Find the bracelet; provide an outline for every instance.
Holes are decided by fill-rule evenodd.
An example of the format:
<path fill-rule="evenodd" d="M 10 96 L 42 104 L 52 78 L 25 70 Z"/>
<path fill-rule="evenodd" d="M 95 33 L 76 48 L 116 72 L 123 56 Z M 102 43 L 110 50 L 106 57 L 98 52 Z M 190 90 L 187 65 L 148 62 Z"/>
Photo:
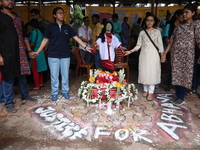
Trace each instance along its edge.
<path fill-rule="evenodd" d="M 30 53 L 28 52 L 34 52 L 32 50 L 30 50 L 26 52 Z"/>
<path fill-rule="evenodd" d="M 86 46 L 83 48 L 86 49 L 88 47 Z"/>

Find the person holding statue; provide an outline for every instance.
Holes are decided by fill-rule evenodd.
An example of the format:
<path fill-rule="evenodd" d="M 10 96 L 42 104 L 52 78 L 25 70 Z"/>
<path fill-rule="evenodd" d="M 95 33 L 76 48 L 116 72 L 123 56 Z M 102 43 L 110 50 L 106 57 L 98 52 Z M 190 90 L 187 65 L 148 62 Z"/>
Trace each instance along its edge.
<path fill-rule="evenodd" d="M 145 24 L 145 29 L 140 32 L 136 46 L 132 49 L 132 50 L 124 52 L 127 53 L 124 55 L 127 55 L 137 51 L 141 48 L 141 49 L 139 57 L 139 70 L 138 83 L 144 84 L 143 85 L 143 89 L 144 91 L 143 96 L 147 98 L 148 101 L 153 100 L 154 96 L 155 85 L 160 83 L 161 81 L 161 71 L 160 54 L 162 55 L 164 50 L 162 40 L 161 34 L 159 30 L 155 29 L 157 20 L 155 16 L 153 14 L 149 14 L 144 20 Z"/>
<path fill-rule="evenodd" d="M 48 42 L 48 62 L 50 70 L 51 82 L 51 90 L 52 88 L 51 95 L 51 99 L 52 101 L 56 101 L 58 97 L 59 85 L 59 72 L 61 73 L 62 79 L 62 94 L 64 98 L 68 99 L 71 97 L 68 93 L 69 87 L 68 83 L 69 83 L 68 79 L 70 62 L 70 47 L 69 42 L 70 44 L 70 38 L 72 38 L 80 44 L 86 51 L 90 52 L 90 48 L 85 44 L 83 42 L 77 35 L 75 31 L 69 25 L 65 24 L 64 19 L 65 13 L 62 7 L 54 7 L 53 12 L 54 22 L 48 25 L 45 31 L 44 38 L 40 45 L 40 46 L 36 52 L 34 52 L 34 56 L 38 56 L 43 49 L 47 44 Z"/>

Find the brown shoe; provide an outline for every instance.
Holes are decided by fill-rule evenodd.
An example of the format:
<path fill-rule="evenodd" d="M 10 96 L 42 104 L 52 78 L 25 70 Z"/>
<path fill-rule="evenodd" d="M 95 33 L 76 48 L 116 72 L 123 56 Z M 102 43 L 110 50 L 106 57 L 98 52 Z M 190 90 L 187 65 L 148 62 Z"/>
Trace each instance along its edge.
<path fill-rule="evenodd" d="M 148 96 L 148 92 L 145 92 L 141 95 L 144 97 Z"/>
<path fill-rule="evenodd" d="M 154 99 L 154 95 L 151 93 L 149 93 L 147 97 L 148 102 L 149 101 L 152 101 Z"/>

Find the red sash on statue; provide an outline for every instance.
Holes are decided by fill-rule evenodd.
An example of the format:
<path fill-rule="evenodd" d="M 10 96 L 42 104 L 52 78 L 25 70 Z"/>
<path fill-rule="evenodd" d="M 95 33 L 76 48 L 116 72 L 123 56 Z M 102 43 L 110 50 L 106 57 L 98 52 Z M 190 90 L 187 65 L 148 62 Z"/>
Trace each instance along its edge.
<path fill-rule="evenodd" d="M 112 34 L 110 33 L 105 33 L 107 41 L 108 51 L 108 56 L 109 54 L 108 60 L 102 60 L 102 67 L 112 70 L 114 69 L 114 61 L 113 63 L 110 59 L 110 44 L 112 40 Z"/>

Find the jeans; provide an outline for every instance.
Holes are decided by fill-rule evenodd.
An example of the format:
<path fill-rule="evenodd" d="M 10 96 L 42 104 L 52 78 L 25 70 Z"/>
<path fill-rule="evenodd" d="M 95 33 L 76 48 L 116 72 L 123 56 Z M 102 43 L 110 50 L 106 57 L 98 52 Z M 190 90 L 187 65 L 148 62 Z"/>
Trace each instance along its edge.
<path fill-rule="evenodd" d="M 21 99 L 24 100 L 28 99 L 29 97 L 29 90 L 27 86 L 27 84 L 26 75 L 21 75 L 17 78 L 18 80 L 18 84 L 20 89 L 21 95 L 22 96 Z"/>
<path fill-rule="evenodd" d="M 85 62 L 88 63 L 90 62 L 91 58 L 91 53 L 87 51 L 83 50 L 82 49 L 82 54 Z"/>
<path fill-rule="evenodd" d="M 3 91 L 5 106 L 7 107 L 15 104 L 14 103 L 13 101 L 14 99 L 14 77 L 13 79 L 7 80 L 3 80 L 4 93 Z"/>
<path fill-rule="evenodd" d="M 102 69 L 102 67 L 100 55 L 99 50 L 96 50 L 95 59 L 95 63 L 96 69 Z"/>
<path fill-rule="evenodd" d="M 186 88 L 181 86 L 175 86 L 176 93 L 176 97 L 182 100 L 184 100 L 184 99 L 186 92 Z"/>
<path fill-rule="evenodd" d="M 51 87 L 52 91 L 51 93 L 52 95 L 56 94 L 56 95 L 58 94 L 59 86 L 59 71 L 61 72 L 62 82 L 62 93 L 67 93 L 69 89 L 68 83 L 69 69 L 70 62 L 70 58 L 52 58 L 48 57 L 48 62 L 50 70 L 51 82 Z"/>
<path fill-rule="evenodd" d="M 4 82 L 3 80 L 0 84 L 0 103 L 1 103 L 5 102 L 4 91 L 5 93 L 4 88 Z"/>

